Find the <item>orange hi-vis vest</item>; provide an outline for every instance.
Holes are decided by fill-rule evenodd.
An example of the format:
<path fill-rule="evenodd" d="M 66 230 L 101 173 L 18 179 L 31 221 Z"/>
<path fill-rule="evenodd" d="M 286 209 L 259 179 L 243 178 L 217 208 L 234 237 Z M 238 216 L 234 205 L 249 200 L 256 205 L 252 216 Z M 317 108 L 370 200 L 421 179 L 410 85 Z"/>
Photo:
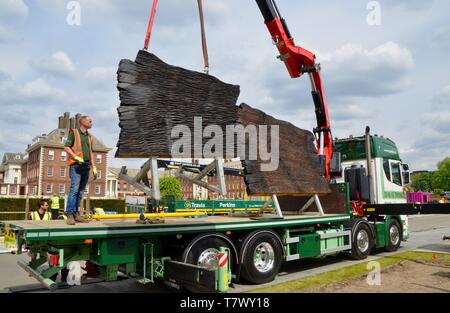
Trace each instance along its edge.
<path fill-rule="evenodd" d="M 75 129 L 71 129 L 74 135 L 74 140 L 73 145 L 71 148 L 75 155 L 80 157 L 84 159 L 84 157 L 82 149 L 82 143 L 80 134 L 78 129 L 76 127 Z M 92 146 L 92 140 L 91 135 L 88 135 L 88 141 L 90 156 L 90 161 L 93 165 L 94 159 L 93 160 Z M 79 162 L 77 161 L 69 155 L 67 159 L 67 161 L 68 167 Z"/>

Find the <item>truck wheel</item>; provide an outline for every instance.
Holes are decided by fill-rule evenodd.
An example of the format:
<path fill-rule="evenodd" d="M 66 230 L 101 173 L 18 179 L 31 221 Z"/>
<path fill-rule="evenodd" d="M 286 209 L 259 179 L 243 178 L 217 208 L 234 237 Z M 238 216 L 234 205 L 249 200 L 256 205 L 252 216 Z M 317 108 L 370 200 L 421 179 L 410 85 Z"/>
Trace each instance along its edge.
<path fill-rule="evenodd" d="M 266 283 L 272 281 L 278 273 L 282 263 L 283 249 L 277 237 L 273 234 L 269 232 L 263 232 L 251 235 L 248 240 L 244 240 L 244 244 L 241 251 L 242 255 L 242 267 L 241 274 L 244 279 L 251 283 L 258 284 Z"/>
<path fill-rule="evenodd" d="M 365 223 L 358 223 L 353 231 L 352 238 L 352 246 L 351 257 L 356 260 L 361 260 L 366 258 L 370 253 L 374 243 L 369 226 Z"/>
<path fill-rule="evenodd" d="M 396 251 L 400 247 L 401 239 L 401 228 L 399 222 L 395 219 L 394 219 L 389 223 L 388 232 L 388 244 L 385 248 L 385 250 L 391 252 Z"/>
<path fill-rule="evenodd" d="M 206 237 L 196 243 L 188 249 L 185 250 L 182 257 L 182 261 L 186 263 L 192 264 L 206 268 L 215 270 L 218 266 L 218 256 L 220 247 L 226 247 L 230 249 L 229 244 L 224 240 L 220 238 L 216 237 Z M 233 265 L 232 255 L 230 255 L 229 258 L 230 265 Z"/>
<path fill-rule="evenodd" d="M 222 239 L 218 237 L 206 237 L 201 239 L 193 244 L 188 246 L 184 251 L 181 259 L 183 262 L 199 266 L 206 268 L 210 270 L 215 270 L 218 266 L 218 256 L 220 247 L 226 247 L 231 250 L 229 243 Z M 205 287 L 200 286 L 190 283 L 184 283 L 183 286 L 187 291 L 194 293 L 207 293 L 213 291 Z M 229 260 L 231 268 L 233 269 L 233 256 L 229 255 Z"/>

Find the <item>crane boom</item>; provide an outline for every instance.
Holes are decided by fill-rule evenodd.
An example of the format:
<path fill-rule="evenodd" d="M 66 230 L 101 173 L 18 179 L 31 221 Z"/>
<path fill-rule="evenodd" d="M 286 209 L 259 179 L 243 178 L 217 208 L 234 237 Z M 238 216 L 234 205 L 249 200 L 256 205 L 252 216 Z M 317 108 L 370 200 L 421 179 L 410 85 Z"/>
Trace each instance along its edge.
<path fill-rule="evenodd" d="M 276 5 L 275 0 L 256 0 L 258 6 L 264 18 L 265 23 L 280 54 L 279 59 L 284 62 L 291 78 L 296 78 L 300 77 L 304 74 L 308 74 L 311 82 L 312 96 L 314 101 L 317 126 L 314 130 L 316 137 L 317 150 L 321 163 L 324 167 L 325 178 L 330 182 L 330 163 L 333 152 L 333 143 L 331 134 L 330 123 L 325 93 L 320 73 L 320 64 L 317 62 L 316 57 L 313 53 L 301 47 L 295 45 L 294 39 L 292 37 L 286 22 L 282 17 Z"/>

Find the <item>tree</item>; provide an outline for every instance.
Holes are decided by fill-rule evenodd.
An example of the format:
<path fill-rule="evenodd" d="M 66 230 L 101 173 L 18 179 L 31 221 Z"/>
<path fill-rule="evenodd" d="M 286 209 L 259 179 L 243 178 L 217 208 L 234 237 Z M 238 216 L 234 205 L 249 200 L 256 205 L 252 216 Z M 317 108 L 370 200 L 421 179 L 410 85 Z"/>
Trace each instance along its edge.
<path fill-rule="evenodd" d="M 431 173 L 419 173 L 421 174 L 414 175 L 412 178 L 411 186 L 416 192 L 418 191 L 427 192 L 431 191 L 432 187 L 432 177 L 433 177 Z"/>
<path fill-rule="evenodd" d="M 437 164 L 437 166 L 438 170 L 433 174 L 432 181 L 432 186 L 434 190 L 438 190 L 449 191 L 450 189 L 450 157 L 447 157 Z"/>
<path fill-rule="evenodd" d="M 167 176 L 169 177 L 164 177 L 160 179 L 160 186 L 161 198 L 163 198 L 167 195 L 174 195 L 177 199 L 181 199 L 182 193 L 182 189 L 180 180 L 175 177 Z"/>

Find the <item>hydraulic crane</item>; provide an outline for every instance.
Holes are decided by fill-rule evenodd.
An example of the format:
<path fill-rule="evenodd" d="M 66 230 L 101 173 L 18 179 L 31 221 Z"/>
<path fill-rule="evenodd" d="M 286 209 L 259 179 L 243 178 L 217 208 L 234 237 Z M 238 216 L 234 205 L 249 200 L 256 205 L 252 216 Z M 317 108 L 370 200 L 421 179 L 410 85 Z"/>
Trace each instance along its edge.
<path fill-rule="evenodd" d="M 320 73 L 321 67 L 313 53 L 296 45 L 285 20 L 281 15 L 276 4 L 275 0 L 256 0 L 258 6 L 264 18 L 265 23 L 272 37 L 273 42 L 277 47 L 280 53 L 279 59 L 284 62 L 291 78 L 296 78 L 300 77 L 304 74 L 308 74 L 311 82 L 312 95 L 315 107 L 317 125 L 314 129 L 318 154 L 321 162 L 325 169 L 324 173 L 327 181 L 331 181 L 330 164 L 333 153 L 333 144 L 327 105 L 325 93 Z"/>

